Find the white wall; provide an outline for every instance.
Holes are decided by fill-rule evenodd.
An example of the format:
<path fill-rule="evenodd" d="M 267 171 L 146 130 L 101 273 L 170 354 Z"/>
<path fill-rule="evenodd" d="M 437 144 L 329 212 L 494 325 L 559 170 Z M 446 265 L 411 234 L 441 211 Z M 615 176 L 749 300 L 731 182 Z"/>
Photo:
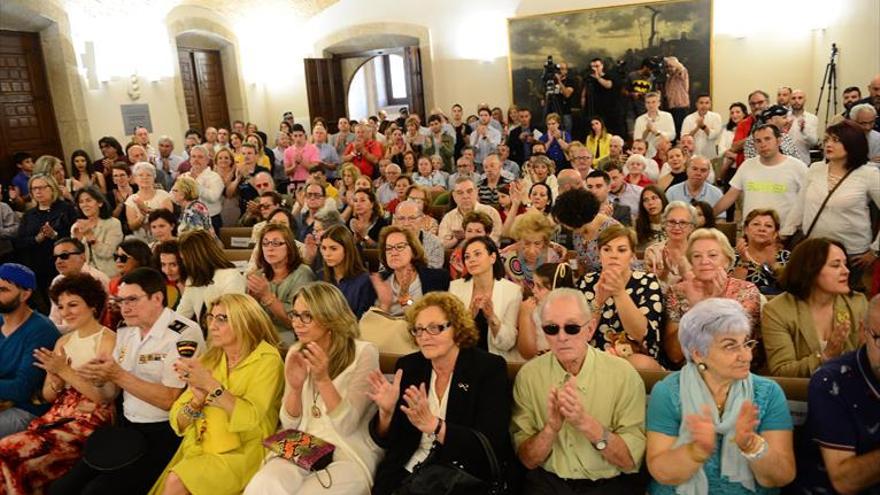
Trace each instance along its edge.
<path fill-rule="evenodd" d="M 309 119 L 302 58 L 322 56 L 320 42 L 328 37 L 358 32 L 358 27 L 370 24 L 414 24 L 423 31 L 422 58 L 431 64 L 425 74 L 426 106 L 447 109 L 456 101 L 469 110 L 484 102 L 506 108 L 511 102 L 508 60 L 507 19 L 511 17 L 632 3 L 620 0 L 448 0 L 444 2 L 401 2 L 397 0 L 342 0 L 306 21 L 283 9 L 266 10 L 262 5 L 229 15 L 205 10 L 204 17 L 235 34 L 242 79 L 243 114 L 230 117 L 252 121 L 272 132 L 284 111 L 293 111 L 298 121 L 307 124 Z M 880 72 L 880 0 L 838 0 L 832 3 L 816 0 L 713 0 L 712 88 L 716 109 L 725 114 L 729 102 L 746 99 L 747 92 L 758 87 L 772 93 L 781 85 L 804 88 L 808 93 L 808 108 L 812 111 L 832 40 L 840 46 L 838 90 L 853 84 L 864 88 L 873 75 Z M 133 56 L 142 72 L 159 73 L 158 82 L 141 77 L 141 96 L 137 103 L 149 103 L 155 132 L 180 138 L 187 125 L 181 108 L 174 45 L 167 26 L 173 16 L 167 13 L 139 17 L 137 29 L 132 32 L 127 19 L 111 36 L 95 37 L 100 22 L 69 10 L 72 37 L 78 54 L 84 41 L 95 41 L 98 50 L 114 55 L 97 59 L 100 69 L 118 73 L 90 90 L 82 74 L 86 115 L 93 142 L 80 144 L 96 152 L 94 142 L 103 135 L 123 136 L 119 104 L 132 102 L 126 94 L 129 82 L 123 71 L 107 65 Z"/>

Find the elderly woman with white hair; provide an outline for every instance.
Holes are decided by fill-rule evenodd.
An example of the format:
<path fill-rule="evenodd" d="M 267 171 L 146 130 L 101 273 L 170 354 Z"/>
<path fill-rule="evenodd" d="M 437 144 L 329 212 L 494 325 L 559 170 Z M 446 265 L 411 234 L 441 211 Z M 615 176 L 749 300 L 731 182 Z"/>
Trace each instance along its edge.
<path fill-rule="evenodd" d="M 762 341 L 759 331 L 761 297 L 757 288 L 753 283 L 729 276 L 728 271 L 735 257 L 734 251 L 725 235 L 716 229 L 697 229 L 689 237 L 685 254 L 693 269 L 685 273 L 681 281 L 666 290 L 667 322 L 663 341 L 667 357 L 672 364 L 682 363 L 684 359 L 683 350 L 679 347 L 677 335 L 680 321 L 685 314 L 700 301 L 710 298 L 725 298 L 734 300 L 742 306 L 750 317 L 759 345 L 751 362 L 755 370 L 761 369 L 765 362 Z"/>
<path fill-rule="evenodd" d="M 655 183 L 648 175 L 646 171 L 650 163 L 647 158 L 640 154 L 636 153 L 628 157 L 623 167 L 626 171 L 625 182 L 642 187 Z"/>
<path fill-rule="evenodd" d="M 150 238 L 149 227 L 146 221 L 149 215 L 153 210 L 162 208 L 173 211 L 172 199 L 169 193 L 161 189 L 156 188 L 156 169 L 150 162 L 138 162 L 132 168 L 132 174 L 134 182 L 138 187 L 138 192 L 128 197 L 125 202 L 125 212 L 128 225 L 135 237 L 148 242 Z"/>
<path fill-rule="evenodd" d="M 645 249 L 644 257 L 646 270 L 656 275 L 664 289 L 679 282 L 687 272 L 691 271 L 691 266 L 685 253 L 688 245 L 688 236 L 694 231 L 697 221 L 697 211 L 695 207 L 682 201 L 673 201 L 666 206 L 663 213 L 661 222 L 665 233 L 666 239 L 651 244 Z"/>
<path fill-rule="evenodd" d="M 687 363 L 681 371 L 670 374 L 652 388 L 647 413 L 647 441 L 646 462 L 653 480 L 647 492 L 654 495 L 725 493 L 730 494 L 773 494 L 794 479 L 795 473 L 792 433 L 793 426 L 784 393 L 775 381 L 750 373 L 751 353 L 757 342 L 751 339 L 750 317 L 737 302 L 729 299 L 709 298 L 697 304 L 681 319 L 678 337 Z"/>

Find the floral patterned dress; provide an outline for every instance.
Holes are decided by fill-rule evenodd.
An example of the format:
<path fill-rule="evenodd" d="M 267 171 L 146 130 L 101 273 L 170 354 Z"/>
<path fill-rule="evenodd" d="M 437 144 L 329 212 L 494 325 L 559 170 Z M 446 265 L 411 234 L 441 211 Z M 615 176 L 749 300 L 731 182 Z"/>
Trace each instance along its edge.
<path fill-rule="evenodd" d="M 578 287 L 584 294 L 587 301 L 591 306 L 600 308 L 600 316 L 591 345 L 602 350 L 613 348 L 622 356 L 632 353 L 639 353 L 648 355 L 661 362 L 661 338 L 660 327 L 663 314 L 662 292 L 659 282 L 654 274 L 638 271 L 633 271 L 625 289 L 639 310 L 647 318 L 647 331 L 643 342 L 639 343 L 629 338 L 625 332 L 613 298 L 602 301 L 595 301 L 595 288 L 600 276 L 599 272 L 588 273 L 578 282 Z"/>
<path fill-rule="evenodd" d="M 60 393 L 47 413 L 33 420 L 24 431 L 0 439 L 0 493 L 12 495 L 26 495 L 43 493 L 48 485 L 66 473 L 80 457 L 87 438 L 98 428 L 113 423 L 114 403 L 97 404 L 69 385 Z M 75 369 L 97 356 L 97 352 L 104 333 L 111 330 L 104 328 L 99 332 L 83 339 L 74 331 L 63 347 L 69 358 L 71 366 Z"/>
<path fill-rule="evenodd" d="M 759 341 L 759 346 L 753 351 L 752 370 L 760 370 L 766 361 L 760 330 L 760 323 L 761 295 L 754 283 L 728 276 L 725 288 L 719 297 L 732 299 L 740 303 L 750 318 L 752 330 L 751 338 Z M 690 308 L 684 288 L 686 282 L 682 282 L 669 287 L 666 293 L 666 304 L 668 321 L 677 324 L 681 318 Z"/>

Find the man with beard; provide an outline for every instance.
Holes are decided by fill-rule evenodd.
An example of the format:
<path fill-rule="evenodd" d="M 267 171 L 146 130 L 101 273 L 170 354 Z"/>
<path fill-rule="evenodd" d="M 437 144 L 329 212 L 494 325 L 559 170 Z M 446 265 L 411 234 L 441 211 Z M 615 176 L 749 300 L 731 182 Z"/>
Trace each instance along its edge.
<path fill-rule="evenodd" d="M 26 303 L 37 287 L 35 273 L 25 266 L 14 263 L 0 264 L 0 412 L 0 438 L 24 430 L 31 420 L 47 411 L 49 404 L 35 405 L 32 400 L 33 396 L 41 390 L 45 377 L 45 372 L 34 365 L 33 351 L 41 348 L 52 349 L 60 335 L 55 325 L 45 316 L 31 309 Z"/>

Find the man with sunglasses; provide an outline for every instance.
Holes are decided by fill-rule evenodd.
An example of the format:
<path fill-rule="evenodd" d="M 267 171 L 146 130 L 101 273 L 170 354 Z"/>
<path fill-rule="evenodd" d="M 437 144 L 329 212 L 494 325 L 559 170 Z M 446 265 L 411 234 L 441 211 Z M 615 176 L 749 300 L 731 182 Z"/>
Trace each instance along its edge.
<path fill-rule="evenodd" d="M 84 457 L 64 476 L 53 484 L 50 490 L 52 494 L 95 494 L 146 493 L 175 453 L 181 439 L 172 431 L 169 421 L 169 410 L 186 385 L 174 370 L 173 365 L 179 358 L 178 343 L 195 343 L 198 355 L 206 346 L 198 324 L 177 314 L 166 306 L 165 278 L 158 270 L 141 267 L 133 270 L 122 277 L 115 303 L 119 305 L 127 326 L 119 328 L 112 356 L 100 356 L 83 365 L 79 371 L 80 375 L 96 384 L 112 383 L 122 390 L 123 415 L 115 428 L 96 430 L 87 444 Z"/>
<path fill-rule="evenodd" d="M 548 294 L 533 317 L 546 336 L 551 351 L 526 362 L 516 376 L 511 430 L 518 457 L 529 471 L 526 477 L 524 493 L 547 494 L 644 493 L 645 485 L 637 476 L 645 451 L 645 390 L 638 372 L 624 360 L 598 350 L 588 345 L 596 328 L 582 292 L 572 289 L 556 289 Z"/>
<path fill-rule="evenodd" d="M 66 276 L 79 273 L 86 273 L 100 282 L 106 291 L 109 286 L 109 279 L 106 274 L 87 263 L 85 246 L 77 239 L 68 237 L 57 240 L 53 247 L 53 257 L 55 266 L 59 274 L 52 280 L 50 287 Z M 62 318 L 57 304 L 51 300 L 49 317 L 62 333 L 66 333 L 68 329 Z"/>
<path fill-rule="evenodd" d="M 14 263 L 0 264 L 0 438 L 24 430 L 32 419 L 48 411 L 49 404 L 35 404 L 32 399 L 41 391 L 46 373 L 34 365 L 33 352 L 40 348 L 53 349 L 59 334 L 55 325 L 43 315 L 31 309 L 27 303 L 37 286 L 35 273 L 26 266 Z"/>
<path fill-rule="evenodd" d="M 865 343 L 859 348 L 824 364 L 811 378 L 808 393 L 808 415 L 807 422 L 812 440 L 809 456 L 803 456 L 797 471 L 803 475 L 796 483 L 804 485 L 796 491 L 806 493 L 853 493 L 880 494 L 880 471 L 877 467 L 880 462 L 880 295 L 876 295 L 870 302 L 861 331 Z"/>

